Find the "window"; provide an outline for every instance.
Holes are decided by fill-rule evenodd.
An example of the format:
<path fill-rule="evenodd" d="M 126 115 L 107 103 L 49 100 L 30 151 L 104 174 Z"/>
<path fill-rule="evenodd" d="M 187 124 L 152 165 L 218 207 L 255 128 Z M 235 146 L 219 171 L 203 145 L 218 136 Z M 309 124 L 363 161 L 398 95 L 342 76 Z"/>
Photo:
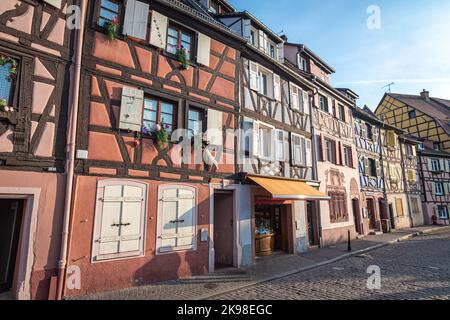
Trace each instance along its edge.
<path fill-rule="evenodd" d="M 174 185 L 163 185 L 159 187 L 158 196 L 157 220 L 158 224 L 157 231 L 157 254 L 162 254 L 171 252 L 195 249 L 196 245 L 196 189 L 188 186 Z"/>
<path fill-rule="evenodd" d="M 176 128 L 176 108 L 174 104 L 170 102 L 164 101 L 154 98 L 145 98 L 144 101 L 143 126 L 148 132 L 154 130 L 156 124 L 164 125 L 166 130 L 170 133 Z"/>
<path fill-rule="evenodd" d="M 333 192 L 328 194 L 331 199 L 330 202 L 330 219 L 332 223 L 335 223 L 348 221 L 348 213 L 346 199 L 346 195 L 345 193 L 337 192 Z"/>
<path fill-rule="evenodd" d="M 371 125 L 367 123 L 365 124 L 366 126 L 366 131 L 365 129 L 366 134 L 366 138 L 369 139 L 373 139 L 373 129 Z"/>
<path fill-rule="evenodd" d="M 377 173 L 376 162 L 374 159 L 368 159 L 368 174 L 372 177 L 377 177 Z"/>
<path fill-rule="evenodd" d="M 206 131 L 207 127 L 205 117 L 206 119 L 204 110 L 195 108 L 190 108 L 188 112 L 188 130 L 189 132 L 188 137 L 191 138 L 200 134 L 201 134 Z"/>
<path fill-rule="evenodd" d="M 416 118 L 416 111 L 414 110 L 412 111 L 411 111 L 408 113 L 409 119 L 413 119 Z"/>
<path fill-rule="evenodd" d="M 273 128 L 265 126 L 260 124 L 259 131 L 260 139 L 261 143 L 260 144 L 260 157 L 263 159 L 268 160 L 272 160 L 272 150 L 273 142 L 272 138 L 273 138 L 272 132 Z"/>
<path fill-rule="evenodd" d="M 344 162 L 344 166 L 349 167 L 353 167 L 352 154 L 352 148 L 348 146 L 344 146 L 343 148 Z"/>
<path fill-rule="evenodd" d="M 102 180 L 98 182 L 97 193 L 93 254 L 92 260 L 96 261 L 144 255 L 145 231 L 145 221 L 147 190 L 147 185 L 139 182 L 111 180 Z"/>
<path fill-rule="evenodd" d="M 440 142 L 434 142 L 433 147 L 434 145 L 434 150 L 438 151 L 442 151 L 442 147 Z"/>
<path fill-rule="evenodd" d="M 444 188 L 444 184 L 441 182 L 437 182 L 435 183 L 434 184 L 434 194 L 438 196 L 444 196 L 445 194 Z"/>
<path fill-rule="evenodd" d="M 439 160 L 435 159 L 431 159 L 431 168 L 432 172 L 439 172 L 441 171 L 440 164 Z"/>
<path fill-rule="evenodd" d="M 396 206 L 397 216 L 399 217 L 403 217 L 404 215 L 403 202 L 401 198 L 396 198 Z"/>
<path fill-rule="evenodd" d="M 437 209 L 438 214 L 439 218 L 439 219 L 444 220 L 448 220 L 449 218 L 449 214 L 448 207 L 446 206 L 438 206 Z"/>
<path fill-rule="evenodd" d="M 267 74 L 260 72 L 259 74 L 260 86 L 259 84 L 260 92 L 260 93 L 267 96 L 268 94 L 268 78 Z"/>
<path fill-rule="evenodd" d="M 326 97 L 322 95 L 319 95 L 319 106 L 320 110 L 327 112 L 329 112 L 328 103 L 328 101 Z"/>
<path fill-rule="evenodd" d="M 333 163 L 334 163 L 334 146 L 334 142 L 333 142 L 329 140 L 325 140 L 325 151 L 326 161 Z"/>
<path fill-rule="evenodd" d="M 193 53 L 193 40 L 194 38 L 192 33 L 188 31 L 183 29 L 177 25 L 171 24 L 168 29 L 167 42 L 167 52 L 173 54 L 177 54 L 178 49 L 182 48 L 186 50 L 186 56 L 188 60 L 191 60 Z"/>
<path fill-rule="evenodd" d="M 219 13 L 219 7 L 218 3 L 212 0 L 210 0 L 209 3 L 209 11 L 215 14 Z"/>
<path fill-rule="evenodd" d="M 339 119 L 344 122 L 346 122 L 345 109 L 344 105 L 339 104 Z"/>
<path fill-rule="evenodd" d="M 275 45 L 271 44 L 269 44 L 269 50 L 270 56 L 274 59 L 276 59 L 276 50 Z"/>
<path fill-rule="evenodd" d="M 10 107 L 14 107 L 14 98 L 16 87 L 17 80 L 17 76 L 19 73 L 18 67 L 19 63 L 17 59 L 0 54 L 0 99 L 2 99 L 3 108 L 7 106 Z"/>
<path fill-rule="evenodd" d="M 120 19 L 122 12 L 122 1 L 118 0 L 101 0 L 100 3 L 100 8 L 99 12 L 98 25 L 102 27 L 104 26 L 106 22 L 110 22 L 114 20 L 115 19 Z"/>

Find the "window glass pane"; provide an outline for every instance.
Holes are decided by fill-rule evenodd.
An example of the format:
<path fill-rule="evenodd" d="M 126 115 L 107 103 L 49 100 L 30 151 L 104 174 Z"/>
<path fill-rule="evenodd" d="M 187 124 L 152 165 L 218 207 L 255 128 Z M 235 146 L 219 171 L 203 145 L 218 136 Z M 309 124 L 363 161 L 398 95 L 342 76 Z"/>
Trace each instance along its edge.
<path fill-rule="evenodd" d="M 117 17 L 117 13 L 116 12 L 112 12 L 108 10 L 101 8 L 100 11 L 100 17 L 110 20 L 113 20 L 113 18 Z"/>
<path fill-rule="evenodd" d="M 117 12 L 119 11 L 119 7 L 118 3 L 115 3 L 109 0 L 102 0 L 101 3 L 101 7 L 106 8 L 112 11 Z"/>
<path fill-rule="evenodd" d="M 11 90 L 12 83 L 9 79 L 9 71 L 11 67 L 11 64 L 6 64 L 2 66 L 0 66 L 0 98 L 4 98 L 5 99 L 9 102 Z"/>

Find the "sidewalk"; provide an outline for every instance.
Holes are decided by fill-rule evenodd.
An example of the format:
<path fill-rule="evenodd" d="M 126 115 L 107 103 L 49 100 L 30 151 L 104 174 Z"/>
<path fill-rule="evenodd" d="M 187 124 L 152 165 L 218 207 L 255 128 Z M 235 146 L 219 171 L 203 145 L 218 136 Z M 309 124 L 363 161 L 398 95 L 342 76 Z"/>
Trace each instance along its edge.
<path fill-rule="evenodd" d="M 406 240 L 415 236 L 442 230 L 450 230 L 450 227 L 427 226 L 391 232 L 392 233 L 375 236 L 367 236 L 361 239 L 352 241 L 352 251 L 348 252 L 346 242 L 335 246 L 314 250 L 300 255 L 292 255 L 282 254 L 258 259 L 256 264 L 247 268 L 222 270 L 210 275 L 193 277 L 188 279 L 170 281 L 118 291 L 95 294 L 78 299 L 135 300 L 203 300 L 232 291 L 312 269 L 350 257 L 362 254 L 396 242 Z"/>

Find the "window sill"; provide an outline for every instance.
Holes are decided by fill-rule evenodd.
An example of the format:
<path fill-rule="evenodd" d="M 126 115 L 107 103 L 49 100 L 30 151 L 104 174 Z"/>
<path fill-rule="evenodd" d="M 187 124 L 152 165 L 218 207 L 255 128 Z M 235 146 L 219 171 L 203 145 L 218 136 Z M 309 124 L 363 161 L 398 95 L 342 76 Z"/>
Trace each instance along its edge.
<path fill-rule="evenodd" d="M 8 112 L 0 111 L 0 120 L 6 120 L 12 125 L 16 125 L 18 122 L 18 113 L 17 111 L 13 112 Z"/>

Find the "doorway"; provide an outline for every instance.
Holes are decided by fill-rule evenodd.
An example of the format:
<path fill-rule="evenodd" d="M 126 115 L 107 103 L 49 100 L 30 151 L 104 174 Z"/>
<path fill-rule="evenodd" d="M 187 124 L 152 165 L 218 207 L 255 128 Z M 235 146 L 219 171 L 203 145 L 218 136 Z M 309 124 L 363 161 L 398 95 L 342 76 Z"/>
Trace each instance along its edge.
<path fill-rule="evenodd" d="M 234 222 L 234 196 L 233 192 L 225 191 L 216 191 L 214 194 L 214 243 L 215 265 L 215 270 L 232 267 L 234 266 L 234 228 L 233 230 Z"/>
<path fill-rule="evenodd" d="M 375 207 L 374 200 L 372 199 L 367 199 L 367 205 L 369 220 L 369 229 L 371 230 L 375 230 L 376 228 L 376 222 L 375 211 Z"/>
<path fill-rule="evenodd" d="M 393 204 L 391 203 L 389 203 L 389 212 L 391 227 L 392 230 L 395 230 L 395 224 L 394 213 Z"/>
<path fill-rule="evenodd" d="M 355 228 L 355 230 L 357 234 L 361 234 L 362 233 L 360 221 L 359 212 L 360 208 L 358 199 L 352 199 L 352 208 L 354 220 Z"/>
<path fill-rule="evenodd" d="M 315 205 L 313 202 L 309 201 L 307 202 L 306 203 L 307 217 L 308 233 L 309 245 L 312 246 L 317 246 L 320 244 L 318 231 L 317 228 L 317 223 L 316 218 L 314 214 L 315 210 Z"/>
<path fill-rule="evenodd" d="M 0 199 L 0 293 L 10 291 L 12 288 L 14 273 L 16 265 L 16 259 L 18 251 L 21 225 L 24 205 L 24 200 Z"/>
<path fill-rule="evenodd" d="M 284 205 L 260 204 L 262 205 L 256 205 L 255 210 L 255 227 L 256 225 L 255 246 L 256 256 L 267 256 L 279 252 L 283 252 L 287 253 L 292 252 L 288 234 L 292 231 L 289 227 L 290 221 L 289 214 L 288 206 Z"/>

